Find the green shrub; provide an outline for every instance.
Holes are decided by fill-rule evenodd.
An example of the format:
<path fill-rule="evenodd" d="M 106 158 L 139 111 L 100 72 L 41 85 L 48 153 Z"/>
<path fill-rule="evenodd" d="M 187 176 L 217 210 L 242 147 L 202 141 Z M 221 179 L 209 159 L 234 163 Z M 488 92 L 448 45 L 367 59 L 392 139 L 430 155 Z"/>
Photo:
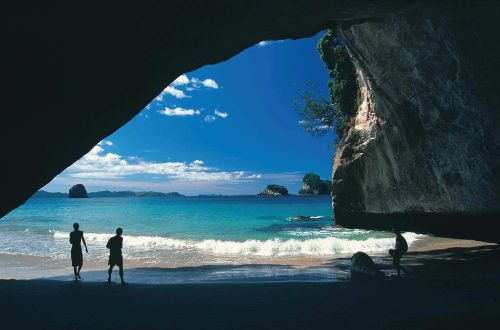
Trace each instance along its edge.
<path fill-rule="evenodd" d="M 286 187 L 280 185 L 274 184 L 270 184 L 268 185 L 267 185 L 266 189 L 273 192 L 279 193 L 283 195 L 288 195 L 288 191 Z"/>

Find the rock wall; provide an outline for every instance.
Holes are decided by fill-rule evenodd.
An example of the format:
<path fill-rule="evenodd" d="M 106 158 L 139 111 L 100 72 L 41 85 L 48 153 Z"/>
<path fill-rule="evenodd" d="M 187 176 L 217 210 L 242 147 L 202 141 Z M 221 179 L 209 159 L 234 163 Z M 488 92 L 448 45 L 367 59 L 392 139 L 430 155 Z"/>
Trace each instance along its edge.
<path fill-rule="evenodd" d="M 341 22 L 363 84 L 363 102 L 358 112 L 355 125 L 341 142 L 334 166 L 335 215 L 340 224 L 365 228 L 384 228 L 396 222 L 402 229 L 481 238 L 486 234 L 495 236 L 498 220 L 498 133 L 500 93 L 498 17 L 500 5 L 496 2 L 480 1 L 421 1 L 312 0 L 232 1 L 171 0 L 74 5 L 64 1 L 11 3 L 19 8 L 4 8 L 5 15 L 0 62 L 2 73 L 2 111 L 0 148 L 3 154 L 1 165 L 2 188 L 8 192 L 0 205 L 0 217 L 20 205 L 55 176 L 82 156 L 101 140 L 131 119 L 177 76 L 205 65 L 221 62 L 260 41 L 311 36 L 336 22 Z M 491 214 L 495 215 L 482 222 L 483 228 L 472 233 L 465 218 L 461 226 L 453 226 L 457 222 L 434 221 L 431 215 Z M 401 220 L 390 216 L 400 214 L 422 214 L 426 217 Z M 372 215 L 383 215 L 374 221 Z"/>
<path fill-rule="evenodd" d="M 260 41 L 311 36 L 336 21 L 357 21 L 408 7 L 408 1 L 318 0 L 238 0 L 223 0 L 213 1 L 191 0 L 102 2 L 98 5 L 69 3 L 65 1 L 54 1 L 49 4 L 33 1 L 12 3 L 4 8 L 3 31 L 0 58 L 2 90 L 1 106 L 2 110 L 0 149 L 3 154 L 1 165 L 2 188 L 8 192 L 0 205 L 0 217 L 17 207 L 59 173 L 86 153 L 101 140 L 125 124 L 136 115 L 156 96 L 178 76 L 208 64 L 214 64 L 228 59 Z"/>
<path fill-rule="evenodd" d="M 403 14 L 390 14 L 375 20 L 345 28 L 343 33 L 357 70 L 361 91 L 358 109 L 353 123 L 339 144 L 333 164 L 333 201 L 337 223 L 345 226 L 384 229 L 394 226 L 412 230 L 465 237 L 475 237 L 477 229 L 472 229 L 467 233 L 466 226 L 492 225 L 492 221 L 500 220 L 499 131 L 499 101 L 500 82 L 498 77 L 500 52 L 494 17 L 500 17 L 498 6 L 492 3 L 484 3 L 480 6 L 463 4 L 459 6 L 443 4 L 435 6 L 422 6 Z M 459 227 L 462 234 L 450 230 L 446 231 L 446 226 Z M 486 234 L 483 238 L 492 239 Z"/>

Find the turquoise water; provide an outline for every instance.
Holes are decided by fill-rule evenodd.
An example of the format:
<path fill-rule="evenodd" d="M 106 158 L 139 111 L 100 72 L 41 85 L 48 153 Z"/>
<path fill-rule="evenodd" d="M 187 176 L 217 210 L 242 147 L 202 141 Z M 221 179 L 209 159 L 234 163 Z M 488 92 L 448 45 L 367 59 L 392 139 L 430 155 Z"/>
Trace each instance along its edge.
<path fill-rule="evenodd" d="M 100 198 L 78 199 L 56 198 L 33 198 L 0 220 L 0 254 L 12 256 L 29 256 L 42 258 L 46 261 L 55 260 L 67 260 L 69 248 L 68 236 L 74 222 L 79 222 L 89 246 L 89 253 L 84 260 L 102 263 L 106 260 L 107 252 L 105 245 L 118 226 L 124 229 L 124 254 L 128 261 L 141 265 L 157 265 L 169 267 L 221 264 L 259 263 L 292 258 L 326 257 L 363 251 L 383 252 L 394 245 L 394 236 L 389 233 L 371 231 L 340 229 L 333 226 L 331 200 L 329 196 L 293 196 L 285 197 L 241 196 L 221 197 L 215 197 L 127 198 Z M 314 216 L 314 220 L 296 222 L 293 218 L 300 215 Z M 409 244 L 418 239 L 418 235 L 405 233 Z"/>

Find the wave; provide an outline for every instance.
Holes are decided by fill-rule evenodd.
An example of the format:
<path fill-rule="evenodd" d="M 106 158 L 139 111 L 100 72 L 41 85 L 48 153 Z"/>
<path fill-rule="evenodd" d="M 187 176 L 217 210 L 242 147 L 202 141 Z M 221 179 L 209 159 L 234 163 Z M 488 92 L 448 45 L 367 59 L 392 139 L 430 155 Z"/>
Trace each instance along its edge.
<path fill-rule="evenodd" d="M 307 221 L 313 219 L 320 219 L 324 217 L 322 216 L 297 216 L 295 217 L 288 217 L 287 220 L 290 221 Z"/>
<path fill-rule="evenodd" d="M 136 236 L 124 235 L 124 243 L 128 248 L 145 250 L 164 249 L 198 250 L 202 252 L 217 254 L 232 254 L 251 255 L 268 257 L 275 256 L 325 256 L 341 254 L 348 254 L 360 251 L 371 252 L 382 252 L 394 247 L 395 242 L 395 238 L 369 238 L 365 240 L 355 240 L 343 238 L 331 237 L 307 239 L 308 240 L 288 239 L 285 240 L 277 238 L 262 241 L 258 240 L 234 241 L 230 241 L 210 239 L 200 240 L 188 240 L 157 236 Z M 114 235 L 103 233 L 85 233 L 86 241 L 104 245 L 107 240 Z M 404 235 L 409 245 L 425 235 L 412 233 L 405 233 Z M 68 233 L 55 231 L 51 232 L 55 238 L 61 238 L 68 239 Z"/>
<path fill-rule="evenodd" d="M 312 237 L 317 236 L 321 237 L 330 236 L 334 236 L 338 238 L 341 237 L 347 237 L 354 240 L 353 236 L 360 235 L 364 235 L 366 236 L 372 234 L 372 231 L 357 229 L 352 229 L 336 228 L 332 226 L 324 226 L 314 230 L 305 230 L 301 228 L 284 232 L 286 234 L 290 236 L 301 237 Z"/>

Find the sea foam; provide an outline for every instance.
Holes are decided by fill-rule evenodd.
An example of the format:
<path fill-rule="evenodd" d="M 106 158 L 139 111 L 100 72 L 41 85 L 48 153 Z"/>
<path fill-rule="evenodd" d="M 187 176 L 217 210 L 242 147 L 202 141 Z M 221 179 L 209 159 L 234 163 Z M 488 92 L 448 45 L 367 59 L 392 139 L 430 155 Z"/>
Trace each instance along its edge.
<path fill-rule="evenodd" d="M 223 254 L 232 255 L 236 254 L 262 256 L 268 257 L 275 256 L 324 256 L 354 253 L 358 251 L 373 252 L 382 252 L 394 247 L 395 238 L 369 238 L 365 240 L 357 240 L 333 237 L 314 238 L 302 240 L 296 239 L 282 239 L 276 238 L 263 241 L 259 240 L 231 241 L 211 239 L 199 240 L 187 240 L 175 238 L 156 236 L 138 236 L 124 235 L 124 244 L 128 248 L 145 251 L 158 249 L 167 250 L 197 250 L 220 255 Z M 105 244 L 112 234 L 100 233 L 85 233 L 86 241 L 101 245 Z M 403 234 L 409 245 L 425 236 L 409 232 Z M 64 232 L 54 231 L 53 236 L 58 239 L 68 239 L 68 233 Z"/>

